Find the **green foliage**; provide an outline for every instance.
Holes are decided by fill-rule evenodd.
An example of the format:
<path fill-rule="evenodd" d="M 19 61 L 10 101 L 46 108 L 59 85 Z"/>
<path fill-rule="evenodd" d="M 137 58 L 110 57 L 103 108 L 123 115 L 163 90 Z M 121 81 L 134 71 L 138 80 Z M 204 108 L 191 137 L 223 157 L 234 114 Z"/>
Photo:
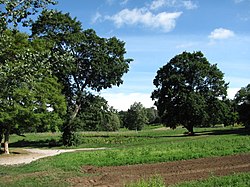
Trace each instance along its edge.
<path fill-rule="evenodd" d="M 155 123 L 159 123 L 159 118 L 157 110 L 153 107 L 149 108 L 146 108 L 146 112 L 148 120 L 148 123 L 151 124 Z"/>
<path fill-rule="evenodd" d="M 116 113 L 110 108 L 109 107 L 107 102 L 103 97 L 93 95 L 89 93 L 85 95 L 83 101 L 82 99 L 81 107 L 80 111 L 78 115 L 75 119 L 74 122 L 74 126 L 77 126 L 78 130 L 81 131 L 115 131 L 119 130 L 120 126 L 120 121 Z"/>
<path fill-rule="evenodd" d="M 243 123 L 246 127 L 250 127 L 250 84 L 247 85 L 247 86 L 240 89 L 235 96 L 235 100 L 237 107 L 237 111 L 239 114 L 239 122 Z"/>
<path fill-rule="evenodd" d="M 140 180 L 137 182 L 125 185 L 125 187 L 165 187 L 165 184 L 161 176 L 154 176 L 148 179 L 144 179 Z"/>
<path fill-rule="evenodd" d="M 36 131 L 42 128 L 42 129 L 55 131 L 62 125 L 63 119 L 62 119 L 66 111 L 66 105 L 64 96 L 61 94 L 62 86 L 57 82 L 57 78 L 53 77 L 50 70 L 50 66 L 48 62 L 49 56 L 50 55 L 46 50 L 38 51 L 33 46 L 32 41 L 28 42 L 28 36 L 21 33 L 13 33 L 10 31 L 6 31 L 3 38 L 0 39 L 0 44 L 3 46 L 6 39 L 10 41 L 9 44 L 4 47 L 0 54 L 0 126 L 8 131 L 12 130 L 14 133 L 18 133 L 28 131 Z M 15 46 L 17 42 L 19 47 Z"/>
<path fill-rule="evenodd" d="M 43 11 L 41 16 L 39 16 L 37 21 L 32 26 L 32 34 L 35 36 L 48 39 L 54 43 L 51 51 L 56 54 L 56 57 L 61 56 L 65 56 L 62 58 L 51 58 L 53 66 L 53 72 L 58 78 L 64 87 L 63 91 L 67 99 L 68 109 L 68 121 L 64 124 L 70 127 L 64 127 L 64 133 L 68 134 L 66 137 L 72 133 L 67 130 L 73 130 L 77 129 L 73 123 L 81 110 L 81 106 L 84 102 L 86 90 L 100 91 L 103 89 L 110 88 L 114 85 L 118 86 L 123 83 L 122 78 L 123 74 L 127 72 L 129 67 L 128 65 L 131 60 L 124 58 L 125 52 L 125 43 L 114 37 L 108 39 L 99 37 L 93 29 L 82 30 L 81 23 L 74 18 L 73 20 L 69 14 L 63 14 L 62 12 L 54 11 Z"/>
<path fill-rule="evenodd" d="M 28 18 L 32 15 L 35 15 L 40 9 L 44 9 L 50 4 L 56 4 L 56 1 L 52 0 L 24 0 L 26 1 L 20 0 L 0 0 L 1 11 L 0 14 L 0 33 L 4 29 L 6 29 L 8 23 L 12 23 L 15 27 L 21 22 L 23 23 L 23 26 L 27 26 L 31 21 L 32 20 Z"/>
<path fill-rule="evenodd" d="M 159 112 L 160 117 L 165 124 L 173 128 L 180 124 L 187 128 L 193 134 L 193 126 L 207 126 L 213 123 L 218 123 L 218 121 L 223 121 L 219 112 L 223 110 L 228 105 L 224 105 L 220 98 L 224 99 L 226 95 L 227 85 L 223 79 L 223 73 L 218 69 L 216 65 L 210 65 L 210 64 L 201 52 L 187 53 L 189 52 L 184 52 L 181 54 L 176 56 L 168 63 L 158 70 L 157 74 L 154 80 L 154 85 L 158 88 L 152 92 L 152 99 L 157 101 L 155 103 Z M 212 118 L 213 120 L 216 114 L 216 121 L 211 121 Z M 220 111 L 215 113 L 214 111 Z"/>
<path fill-rule="evenodd" d="M 227 176 L 219 177 L 212 177 L 208 179 L 200 181 L 196 181 L 183 183 L 178 185 L 174 185 L 170 187 L 201 187 L 199 186 L 206 187 L 216 186 L 223 187 L 246 187 L 250 186 L 250 173 L 242 173 L 240 174 L 236 174 Z"/>
<path fill-rule="evenodd" d="M 127 112 L 127 114 L 125 118 L 124 125 L 124 126 L 130 130 L 142 130 L 143 127 L 148 121 L 146 108 L 139 102 L 140 103 L 135 102 L 135 103 L 131 105 Z"/>

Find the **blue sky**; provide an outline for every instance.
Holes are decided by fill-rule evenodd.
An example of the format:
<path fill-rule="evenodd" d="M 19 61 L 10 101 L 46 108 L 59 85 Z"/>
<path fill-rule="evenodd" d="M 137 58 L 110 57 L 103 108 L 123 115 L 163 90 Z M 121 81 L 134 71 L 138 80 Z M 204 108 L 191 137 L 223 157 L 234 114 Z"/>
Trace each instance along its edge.
<path fill-rule="evenodd" d="M 152 82 L 158 69 L 164 65 L 172 58 L 176 55 L 185 51 L 191 52 L 196 51 L 202 51 L 211 64 L 217 64 L 219 68 L 225 75 L 225 79 L 229 84 L 228 96 L 232 99 L 236 91 L 250 83 L 250 0 L 220 0 L 216 1 L 206 0 L 59 0 L 59 4 L 52 7 L 64 12 L 68 12 L 82 22 L 83 29 L 93 28 L 99 36 L 106 37 L 110 37 L 115 36 L 126 43 L 127 57 L 135 59 L 130 65 L 130 71 L 123 78 L 125 83 L 119 87 L 115 87 L 101 92 L 101 96 L 108 100 L 109 105 L 121 110 L 127 110 L 132 103 L 136 102 L 141 102 L 145 107 L 149 107 L 153 106 L 153 102 L 150 97 L 151 93 L 154 89 Z"/>

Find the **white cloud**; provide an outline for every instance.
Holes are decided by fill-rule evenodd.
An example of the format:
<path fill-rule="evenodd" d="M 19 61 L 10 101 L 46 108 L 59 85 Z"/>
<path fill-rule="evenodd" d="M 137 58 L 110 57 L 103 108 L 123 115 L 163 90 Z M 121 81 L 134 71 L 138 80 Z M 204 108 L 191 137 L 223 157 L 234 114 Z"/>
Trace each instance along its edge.
<path fill-rule="evenodd" d="M 102 16 L 99 12 L 95 12 L 97 13 L 92 17 L 91 23 L 93 24 L 100 20 L 101 20 Z"/>
<path fill-rule="evenodd" d="M 189 0 L 185 1 L 182 2 L 184 7 L 189 10 L 195 9 L 198 8 L 198 5 L 193 2 Z"/>
<path fill-rule="evenodd" d="M 151 10 L 155 10 L 162 7 L 166 5 L 166 0 L 155 0 L 151 3 L 150 8 Z"/>
<path fill-rule="evenodd" d="M 129 109 L 131 105 L 135 102 L 140 102 L 142 103 L 144 107 L 148 108 L 153 106 L 154 103 L 150 97 L 150 94 L 138 93 L 132 93 L 128 94 L 122 93 L 114 93 L 116 94 L 108 93 L 102 93 L 101 96 L 105 98 L 108 102 L 109 106 L 113 106 L 116 109 L 125 111 Z"/>
<path fill-rule="evenodd" d="M 230 99 L 234 99 L 234 98 L 236 94 L 240 89 L 241 88 L 228 88 L 227 93 L 228 95 L 226 96 Z"/>
<path fill-rule="evenodd" d="M 189 10 L 198 8 L 198 5 L 192 1 L 190 0 L 155 0 L 149 5 L 151 6 L 149 6 L 151 10 L 156 10 L 163 7 L 168 7 L 183 8 L 183 7 Z"/>
<path fill-rule="evenodd" d="M 219 29 L 215 29 L 214 32 L 213 30 L 209 36 L 210 39 L 215 39 L 213 40 L 220 39 L 227 39 L 231 37 L 235 36 L 234 32 L 230 30 L 222 28 L 217 28 Z"/>
<path fill-rule="evenodd" d="M 168 32 L 174 29 L 176 24 L 176 19 L 183 13 L 181 12 L 176 12 L 170 13 L 166 12 L 162 12 L 158 14 L 154 14 L 145 8 L 142 8 L 138 9 L 136 8 L 131 10 L 127 9 L 124 9 L 118 13 L 112 16 L 106 16 L 106 19 L 109 20 L 113 21 L 117 27 L 120 27 L 124 25 L 137 25 L 139 24 L 149 28 L 160 29 L 165 32 Z"/>

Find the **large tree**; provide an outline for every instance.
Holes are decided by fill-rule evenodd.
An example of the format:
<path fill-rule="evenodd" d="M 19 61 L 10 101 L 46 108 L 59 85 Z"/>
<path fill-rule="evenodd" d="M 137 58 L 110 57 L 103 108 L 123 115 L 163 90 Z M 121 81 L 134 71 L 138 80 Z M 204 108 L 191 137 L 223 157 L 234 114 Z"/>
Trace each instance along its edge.
<path fill-rule="evenodd" d="M 235 100 L 237 107 L 237 111 L 239 115 L 239 122 L 244 124 L 245 126 L 249 128 L 250 126 L 250 84 L 246 85 L 248 86 L 242 88 L 237 92 L 235 96 Z"/>
<path fill-rule="evenodd" d="M 108 39 L 97 36 L 94 30 L 90 29 L 86 30 L 82 30 L 81 23 L 75 19 L 72 19 L 68 13 L 66 14 L 56 11 L 44 11 L 32 27 L 32 35 L 54 41 L 54 44 L 51 51 L 58 56 L 58 54 L 63 57 L 58 60 L 57 58 L 51 59 L 53 63 L 53 71 L 60 81 L 64 86 L 64 93 L 67 99 L 68 105 L 68 111 L 69 117 L 64 129 L 64 144 L 70 144 L 69 138 L 74 130 L 74 126 L 71 125 L 79 112 L 81 108 L 81 104 L 84 99 L 84 93 L 87 91 L 99 91 L 103 89 L 109 88 L 114 85 L 118 86 L 123 83 L 122 78 L 123 74 L 128 71 L 130 59 L 124 59 L 125 52 L 125 43 L 114 37 Z"/>
<path fill-rule="evenodd" d="M 57 82 L 57 78 L 53 76 L 48 61 L 50 53 L 44 49 L 40 51 L 40 46 L 36 47 L 38 43 L 42 44 L 44 42 L 32 41 L 28 41 L 28 35 L 7 30 L 2 34 L 6 37 L 0 38 L 0 45 L 2 48 L 0 55 L 0 133 L 0 140 L 1 142 L 4 134 L 5 153 L 9 153 L 8 146 L 10 132 L 19 134 L 31 127 L 35 129 L 39 126 L 53 131 L 58 126 L 62 125 L 64 116 L 66 111 L 66 104 L 64 96 L 62 94 L 62 86 Z M 8 41 L 8 45 L 4 45 L 6 41 Z"/>
<path fill-rule="evenodd" d="M 155 100 L 155 105 L 156 105 L 163 123 L 170 127 L 174 128 L 178 125 L 182 125 L 188 130 L 190 134 L 193 134 L 193 126 L 206 126 L 211 123 L 211 119 L 218 114 L 222 107 L 226 105 L 220 105 L 220 101 L 226 98 L 228 84 L 223 79 L 223 73 L 218 69 L 216 65 L 211 65 L 201 52 L 195 52 L 191 53 L 187 52 L 183 52 L 182 54 L 176 56 L 170 60 L 171 61 L 157 71 L 157 74 L 153 82 L 156 87 L 152 94 L 152 99 Z M 217 113 L 212 112 L 214 107 L 216 107 Z"/>

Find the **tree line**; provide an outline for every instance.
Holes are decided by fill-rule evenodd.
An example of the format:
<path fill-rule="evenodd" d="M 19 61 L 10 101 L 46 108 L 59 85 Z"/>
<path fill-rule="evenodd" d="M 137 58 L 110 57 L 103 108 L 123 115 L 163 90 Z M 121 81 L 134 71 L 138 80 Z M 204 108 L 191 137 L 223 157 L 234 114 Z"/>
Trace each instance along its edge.
<path fill-rule="evenodd" d="M 166 65 L 159 69 L 153 83 L 156 87 L 151 96 L 157 109 L 151 108 L 146 109 L 141 103 L 135 103 L 126 111 L 117 111 L 108 105 L 106 100 L 100 96 L 92 93 L 123 84 L 122 76 L 129 71 L 129 65 L 132 60 L 124 57 L 126 53 L 125 43 L 115 37 L 109 38 L 102 38 L 92 29 L 82 30 L 82 24 L 76 18 L 72 18 L 69 13 L 63 13 L 59 11 L 46 9 L 48 5 L 57 3 L 52 0 L 29 0 L 25 1 L 17 0 L 12 1 L 0 0 L 3 10 L 0 14 L 0 131 L 0 140 L 4 139 L 5 152 L 8 153 L 9 134 L 15 133 L 20 135 L 25 132 L 32 132 L 61 131 L 63 144 L 68 146 L 77 144 L 77 131 L 88 130 L 92 131 L 99 130 L 116 131 L 122 126 L 132 130 L 141 130 L 145 124 L 162 123 L 173 128 L 181 124 L 193 135 L 193 126 L 207 126 L 222 123 L 228 125 L 240 122 L 249 126 L 249 107 L 250 85 L 240 90 L 233 101 L 226 98 L 228 85 L 223 78 L 223 74 L 215 65 L 211 65 L 201 52 L 188 53 L 184 52 L 170 60 Z M 28 35 L 18 30 L 16 26 L 20 24 L 29 28 L 32 34 Z M 35 14 L 39 15 L 35 21 L 29 17 Z"/>

